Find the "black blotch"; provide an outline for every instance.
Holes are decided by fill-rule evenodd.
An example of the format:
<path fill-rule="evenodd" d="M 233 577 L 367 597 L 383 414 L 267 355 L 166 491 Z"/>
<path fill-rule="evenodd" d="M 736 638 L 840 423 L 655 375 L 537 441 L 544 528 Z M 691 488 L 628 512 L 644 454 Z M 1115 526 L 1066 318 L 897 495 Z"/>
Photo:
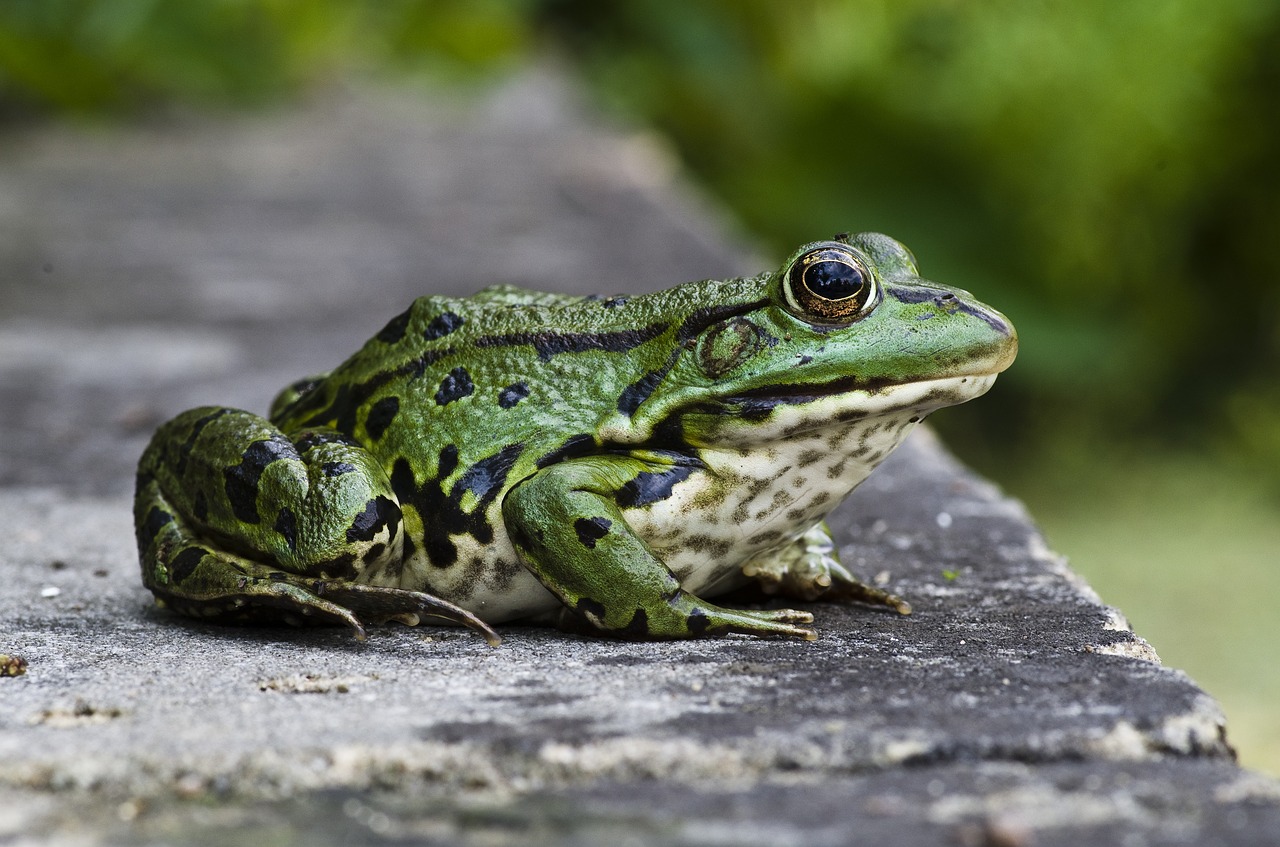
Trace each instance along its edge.
<path fill-rule="evenodd" d="M 523 451 L 523 443 L 514 443 L 503 448 L 497 453 L 476 462 L 461 476 L 457 484 L 460 488 L 472 491 L 482 502 L 486 503 L 492 500 L 505 482 L 510 471 Z"/>
<path fill-rule="evenodd" d="M 664 500 L 671 496 L 674 486 L 689 477 L 697 467 L 695 463 L 676 465 L 665 470 L 641 472 L 619 489 L 615 496 L 617 504 L 624 508 L 644 506 Z"/>
<path fill-rule="evenodd" d="M 153 506 L 142 523 L 137 527 L 137 539 L 140 551 L 144 552 L 154 540 L 156 536 L 163 527 L 174 520 L 174 516 L 157 507 Z"/>
<path fill-rule="evenodd" d="M 580 597 L 576 604 L 576 611 L 584 615 L 588 614 L 594 616 L 596 620 L 603 622 L 605 618 L 605 608 L 603 604 L 593 599 L 586 597 Z"/>
<path fill-rule="evenodd" d="M 345 462 L 326 462 L 321 465 L 321 470 L 325 477 L 333 477 L 355 472 L 357 469 L 355 465 Z"/>
<path fill-rule="evenodd" d="M 287 507 L 282 507 L 279 512 L 274 527 L 275 531 L 283 537 L 291 551 L 297 552 L 297 523 L 295 514 Z"/>
<path fill-rule="evenodd" d="M 707 632 L 710 626 L 710 620 L 704 611 L 700 609 L 695 609 L 688 614 L 687 623 L 687 627 L 690 632 L 696 635 L 701 635 Z"/>
<path fill-rule="evenodd" d="M 256 502 L 259 482 L 263 472 L 268 465 L 280 459 L 298 459 L 299 455 L 293 444 L 282 435 L 276 434 L 267 439 L 254 442 L 245 449 L 240 464 L 224 469 L 226 495 L 236 518 L 246 523 L 256 524 L 261 520 Z"/>
<path fill-rule="evenodd" d="M 617 404 L 618 411 L 629 416 L 633 415 L 640 405 L 649 397 L 662 381 L 669 369 L 669 365 L 647 373 L 635 382 L 627 386 L 619 397 Z"/>
<path fill-rule="evenodd" d="M 435 396 L 435 402 L 441 406 L 470 395 L 474 392 L 474 384 L 467 370 L 461 366 L 452 370 L 442 381 Z"/>
<path fill-rule="evenodd" d="M 539 458 L 536 463 L 536 467 L 541 469 L 558 462 L 588 454 L 596 448 L 595 437 L 589 434 L 578 434 L 570 437 L 558 447 Z"/>
<path fill-rule="evenodd" d="M 646 612 L 643 608 L 637 607 L 632 618 L 625 627 L 616 631 L 616 635 L 625 639 L 641 640 L 649 638 L 649 626 Z"/>
<path fill-rule="evenodd" d="M 602 300 L 601 305 L 604 308 L 615 308 L 623 306 L 628 302 L 629 298 L 625 296 L 617 296 Z"/>
<path fill-rule="evenodd" d="M 460 328 L 466 322 L 463 317 L 451 312 L 444 312 L 433 319 L 424 330 L 423 335 L 426 340 L 434 340 L 446 336 Z"/>
<path fill-rule="evenodd" d="M 367 502 L 363 511 L 356 516 L 346 533 L 347 542 L 370 541 L 383 529 L 391 525 L 398 525 L 402 515 L 401 511 L 396 502 L 383 495 L 379 495 Z M 394 538 L 394 531 L 390 536 Z"/>
<path fill-rule="evenodd" d="M 529 395 L 530 391 L 528 386 L 522 382 L 517 382 L 504 388 L 499 392 L 498 401 L 501 408 L 512 408 Z"/>
<path fill-rule="evenodd" d="M 194 447 L 195 442 L 203 430 L 210 423 L 222 416 L 235 411 L 227 408 L 220 408 L 200 418 L 193 422 L 187 438 L 177 451 L 177 459 L 175 467 L 176 474 L 180 477 L 185 473 L 189 457 Z"/>
<path fill-rule="evenodd" d="M 207 520 L 208 514 L 208 503 L 207 498 L 203 490 L 197 490 L 193 499 L 192 512 L 193 516 L 199 521 L 203 522 Z"/>
<path fill-rule="evenodd" d="M 365 564 L 369 564 L 375 561 L 383 555 L 386 549 L 386 545 L 380 542 L 371 546 L 363 555 L 362 559 Z"/>
<path fill-rule="evenodd" d="M 353 564 L 356 556 L 350 552 L 345 552 L 326 562 L 313 566 L 312 570 L 326 575 L 330 578 L 339 579 L 354 579 L 356 574 Z M 281 575 L 281 579 L 287 579 L 287 575 Z"/>
<path fill-rule="evenodd" d="M 334 443 L 338 443 L 353 446 L 360 446 L 355 440 L 346 435 L 336 432 L 311 430 L 294 442 L 295 447 L 300 454 L 308 451 L 317 446 Z"/>
<path fill-rule="evenodd" d="M 340 384 L 326 406 L 327 390 L 317 390 L 306 395 L 271 418 L 273 422 L 302 417 L 301 424 L 305 426 L 325 426 L 331 424 L 341 435 L 349 437 L 353 434 L 357 410 L 371 398 L 382 386 L 399 377 L 419 378 L 431 364 L 455 353 L 453 347 L 442 350 L 427 351 L 423 355 L 392 370 L 378 372 L 363 382 L 355 384 Z"/>
<path fill-rule="evenodd" d="M 619 353 L 629 351 L 662 335 L 668 327 L 668 323 L 656 323 L 642 328 L 609 332 L 577 333 L 534 332 L 482 337 L 474 341 L 476 347 L 490 347 L 532 345 L 541 361 L 546 361 L 555 355 L 596 350 Z"/>
<path fill-rule="evenodd" d="M 393 395 L 383 398 L 373 405 L 367 415 L 365 425 L 366 431 L 370 438 L 376 441 L 380 439 L 397 414 L 400 406 L 399 398 Z"/>
<path fill-rule="evenodd" d="M 180 583 L 189 578 L 204 557 L 212 555 L 207 549 L 196 546 L 186 548 L 169 563 L 169 571 L 172 583 Z"/>
<path fill-rule="evenodd" d="M 591 518 L 580 518 L 575 521 L 574 526 L 579 542 L 588 549 L 595 549 L 597 542 L 608 534 L 613 522 L 603 517 L 593 517 Z"/>
<path fill-rule="evenodd" d="M 397 342 L 404 336 L 412 311 L 412 306 L 390 320 L 376 336 L 377 340 L 389 344 Z"/>
<path fill-rule="evenodd" d="M 449 444 L 442 448 L 439 454 L 437 463 L 438 469 L 438 477 L 443 478 L 449 475 L 457 468 L 459 461 L 459 450 L 456 444 Z"/>

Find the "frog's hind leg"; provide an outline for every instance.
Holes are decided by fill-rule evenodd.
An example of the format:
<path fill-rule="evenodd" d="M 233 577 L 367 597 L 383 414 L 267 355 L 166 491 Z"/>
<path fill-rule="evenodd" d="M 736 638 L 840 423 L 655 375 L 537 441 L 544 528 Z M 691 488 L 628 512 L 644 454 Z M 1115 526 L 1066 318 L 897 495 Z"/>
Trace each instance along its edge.
<path fill-rule="evenodd" d="M 360 575 L 394 570 L 403 553 L 400 511 L 383 470 L 361 447 L 331 430 L 309 430 L 292 440 L 263 418 L 239 410 L 204 408 L 190 411 L 162 426 L 140 461 L 134 516 L 144 583 L 163 605 L 191 616 L 229 619 L 307 621 L 345 625 L 363 639 L 365 623 L 395 619 L 411 624 L 428 615 L 474 628 L 495 644 L 498 637 L 470 612 L 425 593 L 359 583 Z"/>

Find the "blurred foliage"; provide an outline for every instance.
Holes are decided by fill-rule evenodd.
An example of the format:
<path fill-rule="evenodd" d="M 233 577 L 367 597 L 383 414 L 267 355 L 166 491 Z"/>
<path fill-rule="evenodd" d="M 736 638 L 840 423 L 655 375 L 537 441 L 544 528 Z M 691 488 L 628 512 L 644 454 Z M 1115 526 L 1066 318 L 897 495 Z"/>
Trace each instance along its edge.
<path fill-rule="evenodd" d="M 798 242 L 846 228 L 886 230 L 911 246 L 928 274 L 975 291 L 1014 317 L 1024 339 L 1020 360 L 997 394 L 960 418 L 1003 458 L 1016 446 L 1038 451 L 1047 440 L 1208 445 L 1266 470 L 1280 487 L 1280 254 L 1268 242 L 1280 228 L 1280 129 L 1280 5 L 1271 0 L 1117 0 L 1105 3 L 930 0 L 687 0 L 683 2 L 560 0 L 5 0 L 0 3 L 0 114 L 145 114 L 165 104 L 262 102 L 345 75 L 423 70 L 454 75 L 506 69 L 549 47 L 579 66 L 604 102 L 667 135 L 693 172 L 779 254 Z"/>

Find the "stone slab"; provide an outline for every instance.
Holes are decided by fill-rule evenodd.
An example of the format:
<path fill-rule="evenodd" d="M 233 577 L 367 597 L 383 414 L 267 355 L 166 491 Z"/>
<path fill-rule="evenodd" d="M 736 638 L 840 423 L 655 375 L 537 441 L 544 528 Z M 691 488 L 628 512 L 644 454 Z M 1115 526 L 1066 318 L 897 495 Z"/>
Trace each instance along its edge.
<path fill-rule="evenodd" d="M 923 428 L 833 516 L 845 563 L 909 596 L 917 612 L 906 618 L 868 608 L 816 604 L 818 642 L 736 638 L 680 644 L 622 644 L 510 626 L 496 651 L 465 631 L 377 627 L 363 644 L 337 629 L 229 628 L 178 619 L 154 608 L 138 581 L 128 504 L 133 464 L 152 426 L 175 411 L 209 401 L 262 409 L 280 384 L 336 363 L 419 292 L 471 290 L 498 280 L 569 291 L 649 290 L 686 279 L 759 269 L 675 173 L 657 141 L 593 124 L 555 74 L 533 73 L 464 98 L 435 92 L 341 91 L 285 113 L 89 133 L 49 127 L 16 134 L 0 150 L 0 509 L 3 525 L 0 651 L 24 657 L 27 674 L 0 680 L 0 844 L 135 844 L 236 842 L 511 844 L 849 844 L 1280 844 L 1280 788 L 1235 766 L 1218 706 L 1186 676 L 1170 668 L 1047 547 L 1022 507 L 958 464 Z"/>

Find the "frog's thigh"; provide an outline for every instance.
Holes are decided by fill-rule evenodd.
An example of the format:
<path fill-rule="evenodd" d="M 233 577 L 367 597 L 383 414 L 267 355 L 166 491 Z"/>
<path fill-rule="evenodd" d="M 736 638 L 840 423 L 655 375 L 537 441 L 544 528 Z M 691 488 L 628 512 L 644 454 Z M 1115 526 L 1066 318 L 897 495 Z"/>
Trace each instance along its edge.
<path fill-rule="evenodd" d="M 308 430 L 286 435 L 260 416 L 234 409 L 205 408 L 188 411 L 161 427 L 142 457 L 139 469 L 139 498 L 149 482 L 197 535 L 216 540 L 231 552 L 293 573 L 351 579 L 381 559 L 398 559 L 401 551 L 400 509 L 385 472 L 363 448 L 332 430 Z"/>
<path fill-rule="evenodd" d="M 605 634 L 638 639 L 680 639 L 734 632 L 759 635 L 784 635 L 813 639 L 813 631 L 794 625 L 812 621 L 810 614 L 791 610 L 763 611 L 726 609 L 710 604 L 683 590 L 674 575 L 627 524 L 615 499 L 615 491 L 637 472 L 637 459 L 597 456 L 555 464 L 522 481 L 504 498 L 503 519 L 525 566 L 571 610 L 592 627 Z"/>
<path fill-rule="evenodd" d="M 348 625 L 360 633 L 359 614 L 371 619 L 436 613 L 473 626 L 476 622 L 422 594 L 354 585 L 351 581 L 365 569 L 400 560 L 401 552 L 400 512 L 383 470 L 359 447 L 333 431 L 308 431 L 291 440 L 263 418 L 234 409 L 203 408 L 184 413 L 160 428 L 140 461 L 134 516 L 144 584 L 172 608 L 192 615 L 224 615 L 253 609 L 255 617 L 300 615 Z"/>

